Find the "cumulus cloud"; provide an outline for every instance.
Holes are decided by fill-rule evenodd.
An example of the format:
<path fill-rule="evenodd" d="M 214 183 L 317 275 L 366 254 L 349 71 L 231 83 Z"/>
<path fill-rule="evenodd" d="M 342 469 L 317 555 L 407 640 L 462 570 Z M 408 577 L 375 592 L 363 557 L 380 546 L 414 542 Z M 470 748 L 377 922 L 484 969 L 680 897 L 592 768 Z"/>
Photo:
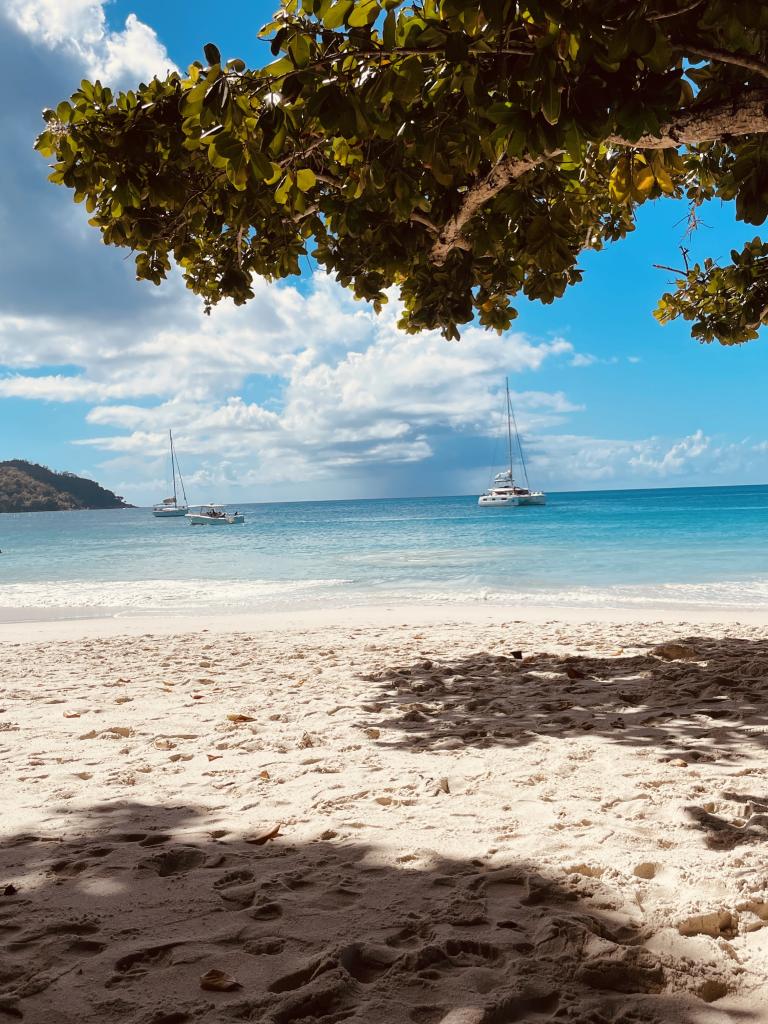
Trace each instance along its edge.
<path fill-rule="evenodd" d="M 655 472 L 662 476 L 667 476 L 678 472 L 694 460 L 700 460 L 702 456 L 710 450 L 711 439 L 705 436 L 703 430 L 699 429 L 692 434 L 681 439 L 660 454 L 651 450 L 647 450 L 630 459 L 630 465 Z"/>
<path fill-rule="evenodd" d="M 13 369 L 0 380 L 0 396 L 92 404 L 87 422 L 114 432 L 81 442 L 121 458 L 134 457 L 138 469 L 143 459 L 163 458 L 167 426 L 174 425 L 179 446 L 214 464 L 217 458 L 257 467 L 262 482 L 329 476 L 342 468 L 423 461 L 435 453 L 431 435 L 454 432 L 481 438 L 503 432 L 501 384 L 507 372 L 515 378 L 540 370 L 545 362 L 572 356 L 572 346 L 562 338 L 538 342 L 518 332 L 502 336 L 469 327 L 459 345 L 448 344 L 435 332 L 410 337 L 397 329 L 398 306 L 393 302 L 379 318 L 321 273 L 304 289 L 256 281 L 254 302 L 241 310 L 227 303 L 205 318 L 196 300 L 180 289 L 172 328 L 163 322 L 135 337 L 130 323 L 76 333 L 40 317 L 0 319 L 0 359 Z M 518 388 L 513 395 L 523 431 L 558 424 L 578 409 L 564 393 Z M 80 369 L 69 373 L 32 373 L 33 367 L 67 363 Z M 267 382 L 270 395 L 257 400 L 244 397 L 249 385 Z"/>
<path fill-rule="evenodd" d="M 139 20 L 133 13 L 129 15 L 121 31 L 109 30 L 103 3 L 96 0 L 8 0 L 7 14 L 13 24 L 33 42 L 39 42 L 51 49 L 60 49 L 73 55 L 80 61 L 87 76 L 114 86 L 133 84 L 138 80 L 147 80 L 176 68 L 153 29 Z"/>

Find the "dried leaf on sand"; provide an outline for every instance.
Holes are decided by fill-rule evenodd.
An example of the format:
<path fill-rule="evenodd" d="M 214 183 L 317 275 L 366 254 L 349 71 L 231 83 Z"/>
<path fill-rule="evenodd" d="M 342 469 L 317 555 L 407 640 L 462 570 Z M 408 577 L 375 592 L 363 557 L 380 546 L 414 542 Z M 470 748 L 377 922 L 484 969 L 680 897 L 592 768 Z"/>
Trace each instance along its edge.
<path fill-rule="evenodd" d="M 280 831 L 281 825 L 278 824 L 270 829 L 262 832 L 246 840 L 245 841 L 253 845 L 265 845 L 268 841 L 273 840 L 280 836 Z"/>
<path fill-rule="evenodd" d="M 230 991 L 243 987 L 233 976 L 222 970 L 213 968 L 207 971 L 200 978 L 200 987 L 205 990 L 212 991 Z"/>

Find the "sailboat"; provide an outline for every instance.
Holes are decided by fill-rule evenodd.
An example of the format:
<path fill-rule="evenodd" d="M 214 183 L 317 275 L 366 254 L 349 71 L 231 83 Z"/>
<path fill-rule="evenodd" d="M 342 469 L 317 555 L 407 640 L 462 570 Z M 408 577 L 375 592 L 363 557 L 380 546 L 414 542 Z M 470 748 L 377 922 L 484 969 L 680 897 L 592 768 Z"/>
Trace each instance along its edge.
<path fill-rule="evenodd" d="M 171 430 L 169 428 L 169 436 L 173 491 L 172 497 L 168 497 L 153 507 L 153 516 L 161 518 L 181 517 L 187 515 L 189 509 L 183 481 L 176 456 Z M 178 502 L 177 489 L 177 474 L 183 497 L 183 503 Z"/>
<path fill-rule="evenodd" d="M 492 507 L 542 505 L 546 504 L 546 495 L 541 491 L 531 491 L 529 484 L 527 470 L 520 437 L 511 403 L 508 378 L 505 382 L 506 386 L 507 436 L 508 442 L 508 468 L 496 474 L 492 486 L 478 498 L 478 505 L 482 507 Z M 522 487 L 515 483 L 513 461 L 513 425 L 516 445 L 519 453 L 520 463 L 526 486 Z"/>

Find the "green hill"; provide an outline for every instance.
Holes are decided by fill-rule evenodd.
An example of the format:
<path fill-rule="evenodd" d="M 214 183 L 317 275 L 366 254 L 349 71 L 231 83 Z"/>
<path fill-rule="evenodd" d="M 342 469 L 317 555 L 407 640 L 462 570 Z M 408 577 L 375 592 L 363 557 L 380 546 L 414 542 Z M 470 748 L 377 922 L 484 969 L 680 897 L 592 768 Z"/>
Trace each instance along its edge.
<path fill-rule="evenodd" d="M 0 513 L 89 509 L 106 509 L 131 507 L 120 497 L 89 479 L 67 472 L 57 473 L 44 466 L 20 460 L 0 461 Z"/>

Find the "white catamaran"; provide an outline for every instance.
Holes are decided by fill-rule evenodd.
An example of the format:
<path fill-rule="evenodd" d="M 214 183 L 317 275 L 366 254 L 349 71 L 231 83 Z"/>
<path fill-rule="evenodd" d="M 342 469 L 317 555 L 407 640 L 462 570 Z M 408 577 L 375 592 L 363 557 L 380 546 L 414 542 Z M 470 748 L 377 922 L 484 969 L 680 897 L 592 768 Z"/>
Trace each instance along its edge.
<path fill-rule="evenodd" d="M 508 455 L 509 463 L 508 468 L 496 474 L 492 486 L 478 498 L 478 505 L 482 507 L 492 507 L 542 505 L 546 504 L 546 495 L 541 491 L 532 491 L 529 486 L 527 470 L 519 434 L 510 398 L 508 378 L 506 378 L 506 398 Z M 512 439 L 513 425 L 516 444 L 519 455 L 521 467 L 526 486 L 522 487 L 517 485 L 514 480 L 513 463 L 513 443 Z"/>
<path fill-rule="evenodd" d="M 161 518 L 181 517 L 187 515 L 189 509 L 183 481 L 175 452 L 171 429 L 169 435 L 173 491 L 173 496 L 165 498 L 161 503 L 156 504 L 153 508 L 153 516 Z M 177 473 L 183 496 L 183 503 L 178 502 L 177 491 Z"/>

